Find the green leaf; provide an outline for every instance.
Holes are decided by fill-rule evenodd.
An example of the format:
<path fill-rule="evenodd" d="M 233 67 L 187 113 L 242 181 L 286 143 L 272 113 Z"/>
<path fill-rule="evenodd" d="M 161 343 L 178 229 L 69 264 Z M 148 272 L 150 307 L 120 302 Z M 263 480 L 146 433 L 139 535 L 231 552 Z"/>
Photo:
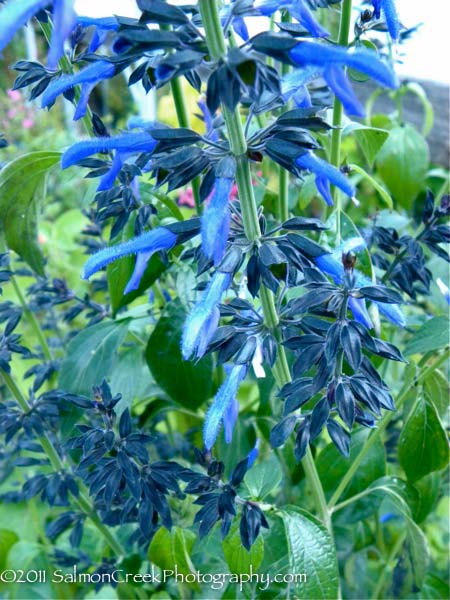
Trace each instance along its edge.
<path fill-rule="evenodd" d="M 38 242 L 38 204 L 45 188 L 45 179 L 49 169 L 59 162 L 60 152 L 37 151 L 21 156 L 5 166 L 0 172 L 0 234 L 4 235 L 8 247 L 13 250 L 39 275 L 44 275 L 44 261 Z"/>
<path fill-rule="evenodd" d="M 264 540 L 261 534 L 248 552 L 243 546 L 240 538 L 239 527 L 237 523 L 234 523 L 229 533 L 222 543 L 224 555 L 231 573 L 240 574 L 246 574 L 250 572 L 250 567 L 254 571 L 258 569 L 264 557 Z"/>
<path fill-rule="evenodd" d="M 358 173 L 368 180 L 391 210 L 393 209 L 393 202 L 391 197 L 382 185 L 372 176 L 368 173 L 361 167 L 355 164 L 348 165 L 351 170 Z"/>
<path fill-rule="evenodd" d="M 338 451 L 332 442 L 321 451 L 316 460 L 316 465 L 326 496 L 330 497 L 345 474 L 349 469 L 355 459 L 359 454 L 370 434 L 370 430 L 364 428 L 360 428 L 353 433 L 350 450 L 350 455 L 348 459 L 344 458 Z M 386 461 L 384 445 L 380 440 L 377 440 L 366 453 L 360 466 L 356 472 L 344 494 L 343 499 L 350 497 L 366 489 L 371 483 L 384 475 L 386 471 Z"/>
<path fill-rule="evenodd" d="M 287 506 L 279 513 L 283 520 L 288 546 L 289 568 L 290 573 L 306 575 L 306 581 L 291 584 L 295 595 L 302 598 L 329 599 L 338 597 L 339 579 L 334 543 L 325 527 L 314 517 L 308 513 L 294 506 Z"/>
<path fill-rule="evenodd" d="M 0 529 L 0 571 L 5 568 L 6 563 L 8 554 L 9 551 L 14 544 L 19 541 L 18 535 L 13 531 L 5 529 Z"/>
<path fill-rule="evenodd" d="M 59 386 L 66 391 L 73 393 L 90 396 L 92 391 L 92 386 L 100 384 L 103 378 L 108 377 L 115 362 L 116 354 L 118 349 L 124 340 L 129 326 L 129 319 L 119 321 L 109 321 L 96 324 L 78 333 L 69 344 L 66 355 L 62 362 L 59 378 Z"/>
<path fill-rule="evenodd" d="M 439 316 L 430 319 L 423 324 L 413 335 L 406 345 L 404 352 L 405 355 L 419 354 L 423 354 L 446 347 L 449 343 L 449 333 L 450 321 L 447 317 Z"/>
<path fill-rule="evenodd" d="M 351 134 L 355 138 L 361 149 L 369 165 L 373 166 L 374 161 L 380 149 L 387 139 L 390 133 L 387 130 L 379 128 L 365 126 L 356 122 L 352 122 L 343 129 L 343 136 Z"/>
<path fill-rule="evenodd" d="M 450 394 L 450 386 L 447 377 L 439 370 L 434 370 L 424 382 L 424 393 L 426 398 L 433 403 L 441 419 L 444 418 L 448 411 L 448 401 Z"/>
<path fill-rule="evenodd" d="M 149 560 L 163 570 L 175 570 L 176 567 L 178 572 L 184 575 L 195 572 L 195 568 L 192 562 L 191 557 L 193 545 L 196 538 L 195 532 L 175 526 L 169 531 L 164 527 L 160 527 L 154 536 L 148 550 L 148 556 Z"/>
<path fill-rule="evenodd" d="M 212 394 L 212 374 L 213 368 L 212 357 L 208 355 L 199 361 L 186 361 L 182 358 L 180 346 L 183 325 L 187 315 L 185 310 L 179 300 L 174 300 L 167 304 L 156 326 L 149 339 L 145 354 L 147 363 L 156 382 L 174 401 L 183 406 L 194 409 L 203 404 Z"/>
<path fill-rule="evenodd" d="M 415 521 L 419 523 L 425 520 L 425 519 L 435 506 L 439 497 L 441 489 L 441 476 L 437 473 L 431 473 L 419 480 L 414 484 L 414 488 L 417 492 L 417 500 L 413 506 L 413 516 Z"/>
<path fill-rule="evenodd" d="M 423 187 L 429 164 L 429 151 L 427 143 L 423 136 L 410 125 L 405 125 L 392 128 L 389 136 L 379 152 L 376 161 L 377 171 L 390 191 L 396 201 L 404 207 L 409 208 L 416 197 Z"/>
<path fill-rule="evenodd" d="M 268 459 L 258 463 L 249 470 L 244 477 L 244 481 L 253 500 L 262 500 L 277 489 L 282 480 L 282 467 L 275 455 L 271 455 Z"/>
<path fill-rule="evenodd" d="M 411 596 L 412 598 L 416 598 L 419 600 L 447 600 L 450 596 L 450 588 L 449 584 L 438 577 L 430 573 L 429 572 L 426 576 L 422 587 L 418 593 Z"/>
<path fill-rule="evenodd" d="M 398 448 L 398 455 L 400 464 L 411 482 L 415 482 L 431 472 L 445 468 L 448 464 L 449 458 L 449 448 L 446 433 L 433 404 L 426 400 L 423 394 L 419 393 L 401 433 Z"/>

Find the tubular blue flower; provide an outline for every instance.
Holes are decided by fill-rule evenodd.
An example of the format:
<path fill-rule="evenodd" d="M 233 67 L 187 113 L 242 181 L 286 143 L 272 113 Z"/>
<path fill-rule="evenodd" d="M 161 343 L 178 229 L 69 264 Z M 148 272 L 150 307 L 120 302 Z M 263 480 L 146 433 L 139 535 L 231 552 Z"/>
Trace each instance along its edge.
<path fill-rule="evenodd" d="M 283 100 L 286 102 L 292 98 L 298 108 L 307 108 L 312 106 L 311 99 L 307 86 L 308 83 L 322 75 L 322 70 L 312 66 L 301 69 L 296 69 L 285 74 L 281 80 L 281 92 Z"/>
<path fill-rule="evenodd" d="M 202 95 L 197 102 L 198 105 L 202 113 L 206 131 L 206 137 L 213 141 L 217 141 L 219 136 L 218 137 L 218 132 L 214 127 L 213 117 L 206 103 L 206 98 Z"/>
<path fill-rule="evenodd" d="M 76 143 L 69 148 L 63 155 L 61 159 L 61 168 L 65 169 L 94 154 L 101 152 L 116 151 L 110 169 L 102 178 L 97 189 L 100 191 L 108 190 L 112 185 L 122 166 L 125 159 L 130 155 L 142 152 L 152 152 L 157 143 L 147 132 L 138 132 L 134 133 L 127 133 L 112 137 L 104 137 L 94 138 Z"/>
<path fill-rule="evenodd" d="M 225 410 L 223 417 L 224 432 L 225 440 L 227 444 L 231 443 L 233 430 L 238 417 L 239 409 L 239 403 L 235 397 L 234 399 Z"/>
<path fill-rule="evenodd" d="M 348 252 L 357 251 L 365 248 L 365 241 L 359 237 L 348 239 L 332 253 L 325 254 L 315 258 L 315 262 L 319 269 L 331 277 L 336 284 L 342 284 L 345 271 L 342 262 L 342 254 Z M 349 307 L 355 319 L 370 329 L 373 325 L 366 308 L 366 303 L 364 298 L 357 299 L 349 298 Z M 396 325 L 404 327 L 406 323 L 402 312 L 398 305 L 379 302 L 373 302 L 377 305 L 379 312 Z M 355 269 L 354 274 L 356 277 L 356 284 L 360 287 L 373 285 L 373 282 L 367 277 Z"/>
<path fill-rule="evenodd" d="M 47 65 L 49 69 L 57 69 L 59 59 L 64 55 L 64 43 L 75 27 L 77 18 L 73 5 L 73 0 L 53 0 L 53 27 L 51 40 L 48 54 Z"/>
<path fill-rule="evenodd" d="M 213 446 L 216 440 L 222 424 L 225 413 L 229 407 L 235 400 L 241 381 L 245 378 L 248 368 L 244 365 L 234 365 L 231 369 L 224 382 L 219 389 L 206 416 L 203 433 L 204 444 L 206 449 L 210 450 Z"/>
<path fill-rule="evenodd" d="M 161 227 L 145 233 L 135 238 L 123 243 L 108 247 L 89 257 L 83 269 L 82 278 L 87 279 L 104 267 L 110 263 L 124 256 L 133 254 L 137 254 L 136 264 L 132 275 L 123 293 L 127 293 L 138 288 L 141 279 L 145 271 L 148 261 L 154 253 L 163 250 L 168 250 L 174 246 L 178 237 L 166 228 Z"/>
<path fill-rule="evenodd" d="M 203 355 L 217 328 L 220 316 L 218 308 L 218 305 L 224 292 L 228 289 L 231 284 L 232 278 L 230 273 L 225 273 L 217 271 L 212 277 L 200 300 L 196 304 L 188 316 L 184 325 L 182 341 L 182 354 L 184 359 L 187 360 L 193 356 L 200 359 Z"/>
<path fill-rule="evenodd" d="M 341 189 L 344 193 L 353 198 L 355 194 L 355 189 L 351 184 L 347 178 L 341 171 L 324 160 L 315 156 L 312 152 L 308 151 L 303 154 L 296 159 L 296 165 L 303 169 L 307 169 L 316 175 L 316 184 L 318 190 L 324 198 L 328 205 L 333 205 L 330 189 L 330 183 Z"/>
<path fill-rule="evenodd" d="M 214 187 L 209 204 L 202 216 L 201 223 L 201 228 L 202 250 L 207 257 L 214 260 L 215 266 L 222 260 L 228 238 L 231 218 L 229 208 L 229 199 L 233 184 L 233 179 L 218 177 L 215 182 Z"/>
<path fill-rule="evenodd" d="M 109 17 L 93 18 L 85 16 L 80 16 L 76 19 L 78 24 L 85 28 L 89 27 L 93 27 L 94 29 L 91 40 L 89 45 L 88 52 L 95 52 L 104 42 L 109 32 L 118 30 L 119 25 L 115 17 Z"/>
<path fill-rule="evenodd" d="M 315 20 L 306 0 L 256 0 L 254 4 L 255 11 L 264 16 L 270 16 L 279 9 L 285 9 L 314 37 L 327 37 L 331 34 Z"/>
<path fill-rule="evenodd" d="M 374 8 L 374 16 L 379 19 L 381 15 L 381 11 L 383 11 L 386 22 L 387 27 L 390 35 L 393 40 L 398 40 L 400 31 L 400 26 L 397 11 L 395 5 L 395 0 L 372 0 L 372 4 Z"/>
<path fill-rule="evenodd" d="M 53 16 L 54 26 L 50 43 L 50 47 L 48 57 L 48 67 L 52 69 L 56 68 L 58 61 L 64 53 L 64 41 L 70 34 L 76 23 L 76 16 L 73 7 L 73 0 L 40 0 L 10 0 L 0 12 L 0 54 L 13 38 L 16 32 L 23 26 L 36 14 L 51 3 L 53 4 Z"/>
<path fill-rule="evenodd" d="M 303 68 L 301 71 L 294 71 L 289 82 L 291 91 L 295 89 L 295 77 L 298 76 L 298 90 L 304 90 L 306 84 L 305 77 L 309 77 L 309 80 L 322 75 L 329 86 L 342 103 L 347 114 L 357 116 L 364 116 L 364 108 L 356 96 L 344 71 L 344 67 L 350 67 L 358 70 L 368 75 L 381 84 L 389 88 L 394 88 L 398 87 L 398 82 L 392 70 L 372 52 L 363 49 L 349 50 L 345 48 L 305 41 L 298 44 L 290 51 L 290 56 L 297 64 Z M 305 68 L 309 69 L 307 74 L 302 72 Z M 315 66 L 315 71 L 311 68 Z"/>
<path fill-rule="evenodd" d="M 260 439 L 258 438 L 255 443 L 255 444 L 254 448 L 250 451 L 247 458 L 248 458 L 248 468 L 251 468 L 259 455 Z"/>
<path fill-rule="evenodd" d="M 77 120 L 86 114 L 87 106 L 90 94 L 97 83 L 100 81 L 113 77 L 115 73 L 115 68 L 113 64 L 106 61 L 96 61 L 75 74 L 68 75 L 64 75 L 59 78 L 52 81 L 43 94 L 41 104 L 42 108 L 47 107 L 53 104 L 59 95 L 77 85 L 81 85 L 81 92 L 73 120 Z"/>

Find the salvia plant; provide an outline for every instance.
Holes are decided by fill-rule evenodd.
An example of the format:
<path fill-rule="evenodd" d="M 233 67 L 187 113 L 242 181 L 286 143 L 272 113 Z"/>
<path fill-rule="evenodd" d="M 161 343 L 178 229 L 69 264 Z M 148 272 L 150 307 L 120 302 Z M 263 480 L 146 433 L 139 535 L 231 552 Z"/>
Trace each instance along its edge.
<path fill-rule="evenodd" d="M 77 123 L 61 144 L 11 156 L 8 144 L 16 134 L 3 123 L 0 199 L 2 301 L 0 305 L 1 444 L 0 591 L 1 598 L 73 597 L 150 598 L 447 598 L 445 537 L 447 444 L 448 272 L 450 233 L 446 170 L 430 166 L 425 137 L 401 119 L 404 95 L 417 94 L 425 110 L 425 135 L 433 113 L 420 85 L 400 82 L 395 72 L 404 40 L 415 32 L 403 25 L 393 0 L 375 0 L 354 7 L 351 0 L 199 0 L 191 3 L 138 0 L 139 16 L 80 17 L 70 0 L 8 0 L 0 4 L 0 53 L 16 75 L 12 93 L 25 93 L 42 109 L 68 112 Z M 119 123 L 98 107 L 124 79 L 165 104 L 153 121 L 128 113 Z M 36 28 L 42 61 L 17 59 L 21 27 Z M 375 98 L 382 93 L 394 99 L 398 110 L 389 116 L 374 113 Z M 366 112 L 360 91 L 370 79 L 378 86 Z"/>

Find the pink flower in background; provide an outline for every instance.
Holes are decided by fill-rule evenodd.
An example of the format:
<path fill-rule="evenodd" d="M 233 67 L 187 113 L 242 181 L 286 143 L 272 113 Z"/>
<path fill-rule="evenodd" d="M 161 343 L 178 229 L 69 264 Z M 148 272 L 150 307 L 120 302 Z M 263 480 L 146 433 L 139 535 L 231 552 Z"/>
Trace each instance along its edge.
<path fill-rule="evenodd" d="M 33 119 L 29 117 L 27 117 L 22 121 L 22 125 L 24 129 L 29 129 L 33 127 L 34 123 Z"/>
<path fill-rule="evenodd" d="M 7 94 L 11 100 L 16 101 L 22 100 L 21 99 L 21 93 L 17 90 L 13 90 L 9 89 L 8 91 L 7 89 Z"/>
<path fill-rule="evenodd" d="M 195 203 L 192 189 L 193 188 L 189 187 L 187 188 L 181 192 L 178 199 L 178 204 L 187 206 L 191 208 L 195 208 Z"/>

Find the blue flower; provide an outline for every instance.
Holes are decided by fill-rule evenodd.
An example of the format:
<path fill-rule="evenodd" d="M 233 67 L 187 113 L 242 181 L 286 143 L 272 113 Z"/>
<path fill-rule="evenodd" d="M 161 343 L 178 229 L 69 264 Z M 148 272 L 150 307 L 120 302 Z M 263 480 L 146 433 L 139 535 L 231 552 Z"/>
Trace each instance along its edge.
<path fill-rule="evenodd" d="M 322 255 L 314 259 L 319 269 L 331 277 L 336 284 L 342 284 L 345 272 L 342 262 L 342 254 L 348 252 L 355 252 L 365 248 L 365 241 L 359 237 L 348 239 L 332 253 Z M 379 302 L 375 302 L 380 312 L 393 323 L 403 328 L 406 323 L 402 312 L 398 305 Z M 364 298 L 357 299 L 353 298 L 349 298 L 349 307 L 352 312 L 355 319 L 369 328 L 373 326 L 369 315 L 368 315 Z M 374 282 L 355 269 L 356 283 L 357 287 L 372 286 Z"/>
<path fill-rule="evenodd" d="M 251 468 L 259 455 L 260 439 L 257 439 L 254 448 L 249 452 L 248 457 L 248 468 Z"/>
<path fill-rule="evenodd" d="M 385 18 L 388 30 L 390 35 L 393 40 L 398 40 L 400 31 L 400 26 L 398 16 L 395 5 L 395 0 L 372 0 L 372 4 L 374 8 L 374 14 L 375 18 L 379 19 L 381 15 L 381 11 L 383 11 Z"/>
<path fill-rule="evenodd" d="M 113 77 L 115 73 L 115 68 L 112 63 L 105 61 L 96 61 L 75 74 L 64 75 L 52 81 L 43 94 L 41 104 L 42 108 L 52 105 L 60 94 L 61 94 L 77 85 L 81 85 L 81 91 L 80 96 L 74 116 L 74 120 L 78 120 L 86 114 L 87 106 L 90 94 L 97 83 L 100 81 Z"/>
<path fill-rule="evenodd" d="M 372 52 L 364 49 L 350 50 L 345 48 L 312 42 L 304 41 L 296 45 L 289 53 L 293 61 L 302 68 L 302 71 L 293 71 L 298 77 L 298 88 L 303 94 L 306 83 L 305 77 L 311 79 L 321 75 L 338 98 L 342 103 L 347 114 L 364 117 L 364 108 L 356 96 L 344 71 L 344 67 L 350 67 L 360 71 L 371 77 L 379 83 L 389 88 L 398 88 L 398 82 L 392 70 Z M 291 92 L 295 89 L 294 79 L 296 75 L 292 75 L 289 81 Z M 303 68 L 317 67 L 313 77 L 310 70 L 305 75 Z"/>
<path fill-rule="evenodd" d="M 107 190 L 112 186 L 116 177 L 119 173 L 125 159 L 131 155 L 143 152 L 152 152 L 156 146 L 157 143 L 148 132 L 135 132 L 131 133 L 126 133 L 112 137 L 104 137 L 94 138 L 76 143 L 69 148 L 63 155 L 61 159 L 61 167 L 65 169 L 94 154 L 101 152 L 115 151 L 115 153 L 110 169 L 102 178 L 97 189 L 99 191 Z"/>
<path fill-rule="evenodd" d="M 188 316 L 184 326 L 182 341 L 182 354 L 184 359 L 187 360 L 193 356 L 200 358 L 202 357 L 217 328 L 220 316 L 218 305 L 224 292 L 230 287 L 232 279 L 231 274 L 218 271 L 212 277 L 200 300 L 196 304 Z"/>
<path fill-rule="evenodd" d="M 247 371 L 247 366 L 239 364 L 233 366 L 230 370 L 224 382 L 219 389 L 206 416 L 203 433 L 204 444 L 206 449 L 210 450 L 214 444 L 222 424 L 225 413 L 231 404 L 235 401 L 241 381 L 245 378 Z"/>
<path fill-rule="evenodd" d="M 202 216 L 201 223 L 201 228 L 202 250 L 207 257 L 214 260 L 215 265 L 219 264 L 223 257 L 228 238 L 231 218 L 229 207 L 229 199 L 233 184 L 233 179 L 229 178 L 217 178 L 215 182 L 214 187 L 209 204 Z"/>
<path fill-rule="evenodd" d="M 292 17 L 298 20 L 301 25 L 314 37 L 329 37 L 329 32 L 320 25 L 314 18 L 306 0 L 255 0 L 254 7 L 258 12 L 258 13 L 265 16 L 270 16 L 279 9 L 284 9 L 288 10 Z"/>
<path fill-rule="evenodd" d="M 89 45 L 88 52 L 93 53 L 103 44 L 106 39 L 109 32 L 118 30 L 119 26 L 116 17 L 107 17 L 95 18 L 84 16 L 77 17 L 78 24 L 85 28 L 89 27 L 93 27 L 93 34 Z"/>
<path fill-rule="evenodd" d="M 297 158 L 295 162 L 300 168 L 309 170 L 316 175 L 315 181 L 318 190 L 324 198 L 328 205 L 332 205 L 333 201 L 331 196 L 330 183 L 336 186 L 349 196 L 353 198 L 355 194 L 355 189 L 344 174 L 341 171 L 324 160 L 315 156 L 312 152 L 308 151 Z"/>
<path fill-rule="evenodd" d="M 64 42 L 69 37 L 76 25 L 76 14 L 73 5 L 73 0 L 53 0 L 53 27 L 52 34 L 48 56 L 47 65 L 49 69 L 57 69 L 59 59 L 64 55 Z"/>
<path fill-rule="evenodd" d="M 23 26 L 36 14 L 51 3 L 49 0 L 10 0 L 0 12 L 0 53 L 6 47 L 13 38 L 16 32 Z M 55 69 L 59 60 L 64 52 L 64 41 L 69 36 L 76 24 L 76 15 L 73 8 L 73 0 L 53 0 L 53 20 L 54 24 L 48 57 L 48 68 Z"/>
<path fill-rule="evenodd" d="M 239 403 L 236 397 L 230 404 L 229 404 L 224 413 L 223 418 L 224 434 L 226 443 L 230 444 L 232 440 L 232 435 L 234 427 L 238 417 L 239 409 Z"/>
<path fill-rule="evenodd" d="M 202 113 L 206 131 L 206 137 L 213 141 L 217 141 L 219 137 L 217 129 L 215 129 L 213 116 L 210 111 L 207 105 L 205 96 L 201 96 L 197 102 L 198 105 Z"/>
<path fill-rule="evenodd" d="M 135 254 L 137 255 L 134 271 L 124 291 L 125 294 L 138 288 L 141 279 L 145 271 L 148 261 L 154 253 L 163 250 L 168 250 L 174 246 L 178 237 L 169 230 L 163 227 L 161 227 L 145 233 L 135 238 L 123 243 L 108 247 L 89 257 L 84 267 L 82 277 L 87 280 L 95 273 L 112 262 L 124 256 Z"/>
<path fill-rule="evenodd" d="M 282 77 L 281 82 L 281 90 L 282 98 L 286 104 L 292 98 L 298 108 L 307 108 L 312 106 L 311 98 L 307 86 L 308 83 L 322 75 L 322 69 L 313 66 L 312 66 L 301 69 L 296 69 L 289 72 Z"/>

